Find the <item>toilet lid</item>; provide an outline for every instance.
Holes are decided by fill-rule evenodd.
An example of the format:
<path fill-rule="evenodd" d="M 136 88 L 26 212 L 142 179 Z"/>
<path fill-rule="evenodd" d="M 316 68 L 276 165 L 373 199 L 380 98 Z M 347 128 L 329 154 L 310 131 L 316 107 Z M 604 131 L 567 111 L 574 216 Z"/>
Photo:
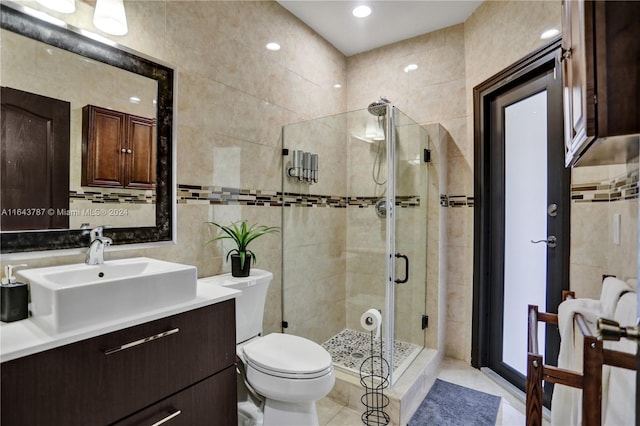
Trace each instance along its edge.
<path fill-rule="evenodd" d="M 278 333 L 273 333 L 246 344 L 243 348 L 244 354 L 248 363 L 254 365 L 264 372 L 290 377 L 300 377 L 305 375 L 316 377 L 318 373 L 326 374 L 332 365 L 331 356 L 324 348 L 312 341 L 298 336 Z"/>

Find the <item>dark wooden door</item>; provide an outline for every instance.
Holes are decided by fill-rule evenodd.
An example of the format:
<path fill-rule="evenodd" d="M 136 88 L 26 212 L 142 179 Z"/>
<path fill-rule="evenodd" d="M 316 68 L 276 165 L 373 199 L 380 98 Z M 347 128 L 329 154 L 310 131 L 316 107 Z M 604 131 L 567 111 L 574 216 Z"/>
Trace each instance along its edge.
<path fill-rule="evenodd" d="M 538 304 L 547 312 L 557 312 L 562 290 L 568 288 L 570 235 L 570 172 L 564 166 L 560 43 L 558 39 L 532 53 L 474 88 L 475 172 L 474 305 L 472 339 L 472 366 L 489 367 L 524 391 L 525 380 L 522 370 L 523 360 L 526 369 L 527 341 L 513 342 L 526 334 L 527 303 Z M 529 277 L 529 258 L 522 255 L 523 251 L 508 248 L 506 243 L 515 240 L 523 247 L 539 247 L 543 256 L 535 270 L 536 278 L 533 283 L 524 284 L 518 275 Z M 511 127 L 512 119 L 506 120 L 508 110 L 540 95 L 544 101 L 540 109 L 527 109 L 531 114 Z M 558 351 L 559 337 L 548 327 L 545 338 L 545 361 L 553 364 Z M 517 169 L 522 162 L 513 162 L 514 157 L 508 153 L 531 152 L 541 153 L 536 160 Z M 532 228 L 529 224 L 513 226 L 513 217 L 526 221 L 534 215 L 538 226 L 535 235 L 526 235 Z M 526 290 L 542 285 L 541 302 L 527 302 L 531 297 Z M 526 123 L 534 123 L 543 133 L 532 138 Z M 511 197 L 517 182 L 524 183 L 518 198 Z M 515 301 L 505 301 L 507 292 L 521 296 Z M 533 115 L 545 117 L 545 123 L 533 119 Z M 506 144 L 506 134 L 516 144 Z M 524 323 L 520 324 L 507 318 L 507 313 L 513 314 L 508 317 Z M 546 389 L 545 396 L 548 403 L 550 390 Z M 506 281 L 507 270 L 514 273 Z M 536 203 L 528 203 L 529 197 Z"/>
<path fill-rule="evenodd" d="M 67 229 L 69 224 L 67 211 L 69 208 L 70 104 L 64 101 L 6 87 L 1 87 L 1 181 L 0 208 L 2 215 L 0 219 L 2 231 L 57 229 Z"/>

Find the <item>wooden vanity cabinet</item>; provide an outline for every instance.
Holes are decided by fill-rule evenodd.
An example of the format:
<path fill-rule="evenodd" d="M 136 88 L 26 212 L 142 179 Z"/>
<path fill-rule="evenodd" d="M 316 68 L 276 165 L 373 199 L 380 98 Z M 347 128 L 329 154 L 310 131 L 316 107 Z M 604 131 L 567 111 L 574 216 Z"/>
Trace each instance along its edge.
<path fill-rule="evenodd" d="M 87 104 L 83 109 L 83 166 L 81 182 L 82 186 L 112 187 L 142 189 L 154 189 L 156 176 L 155 120 L 98 107 Z"/>
<path fill-rule="evenodd" d="M 580 165 L 617 163 L 626 161 L 638 154 L 638 140 L 627 136 L 640 133 L 640 42 L 640 1 L 607 1 L 563 0 L 562 5 L 563 24 L 562 39 L 562 48 L 566 166 L 574 165 L 580 159 Z M 604 138 L 617 138 L 613 143 L 602 144 Z"/>
<path fill-rule="evenodd" d="M 1 380 L 1 408 L 0 421 L 3 426 L 20 425 L 77 425 L 144 424 L 143 419 L 151 424 L 172 415 L 172 424 L 202 424 L 237 425 L 235 358 L 235 305 L 233 299 L 209 306 L 143 324 L 3 363 L 0 368 Z"/>

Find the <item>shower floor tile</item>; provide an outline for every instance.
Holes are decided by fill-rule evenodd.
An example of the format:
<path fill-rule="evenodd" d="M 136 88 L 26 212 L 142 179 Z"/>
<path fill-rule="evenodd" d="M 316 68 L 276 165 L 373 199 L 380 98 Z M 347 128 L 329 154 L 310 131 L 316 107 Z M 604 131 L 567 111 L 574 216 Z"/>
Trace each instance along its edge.
<path fill-rule="evenodd" d="M 371 334 L 350 329 L 345 329 L 322 344 L 322 347 L 326 349 L 331 355 L 335 367 L 341 368 L 358 375 L 362 365 L 362 372 L 366 374 L 371 373 L 371 364 L 368 362 L 363 365 L 363 361 L 371 356 Z M 399 374 L 404 370 L 420 351 L 422 348 L 415 344 L 396 340 L 394 343 L 394 364 L 393 368 L 394 374 Z M 373 341 L 373 356 L 380 356 L 380 340 Z M 374 362 L 373 367 L 377 374 L 379 370 L 379 363 Z M 383 339 L 382 344 L 382 350 L 384 354 L 386 348 L 386 344 Z"/>

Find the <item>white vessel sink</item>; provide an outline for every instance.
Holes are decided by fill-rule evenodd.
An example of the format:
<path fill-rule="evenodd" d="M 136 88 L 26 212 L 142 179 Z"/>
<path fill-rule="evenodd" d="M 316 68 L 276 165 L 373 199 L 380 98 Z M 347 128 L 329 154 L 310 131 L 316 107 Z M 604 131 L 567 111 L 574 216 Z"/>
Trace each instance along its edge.
<path fill-rule="evenodd" d="M 192 266 L 141 257 L 128 259 L 108 261 L 101 265 L 77 264 L 24 270 L 15 272 L 30 284 L 33 319 L 36 323 L 51 332 L 60 333 L 96 324 L 112 321 L 193 300 L 196 296 L 197 276 L 197 268 Z"/>

